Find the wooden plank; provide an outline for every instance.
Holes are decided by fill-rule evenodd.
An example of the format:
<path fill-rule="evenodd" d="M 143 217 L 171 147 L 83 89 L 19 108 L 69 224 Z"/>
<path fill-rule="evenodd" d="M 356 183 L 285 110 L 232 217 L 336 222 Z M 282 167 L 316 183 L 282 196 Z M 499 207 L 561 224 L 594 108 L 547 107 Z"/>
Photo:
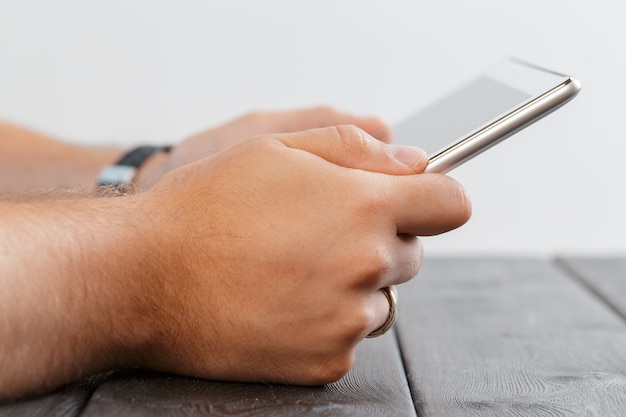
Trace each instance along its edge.
<path fill-rule="evenodd" d="M 81 412 L 99 383 L 104 379 L 104 374 L 88 378 L 78 383 L 70 385 L 50 394 L 20 401 L 10 403 L 0 404 L 0 417 L 66 417 L 79 416 Z"/>
<path fill-rule="evenodd" d="M 355 366 L 347 376 L 336 383 L 318 387 L 304 387 L 279 385 L 226 383 L 144 372 L 123 372 L 111 376 L 99 386 L 82 416 L 179 416 L 298 416 L 416 416 L 394 334 L 391 332 L 381 337 L 364 341 L 358 348 Z"/>
<path fill-rule="evenodd" d="M 399 298 L 400 315 L 397 329 L 409 381 L 419 416 L 558 416 L 573 415 L 596 416 L 624 416 L 626 412 L 626 326 L 620 317 L 552 263 L 537 260 L 501 259 L 432 259 L 426 261 L 418 278 L 403 288 Z"/>
<path fill-rule="evenodd" d="M 562 267 L 575 276 L 593 292 L 605 302 L 609 305 L 619 314 L 626 319 L 626 257 L 582 258 L 569 258 L 560 258 L 558 261 Z"/>

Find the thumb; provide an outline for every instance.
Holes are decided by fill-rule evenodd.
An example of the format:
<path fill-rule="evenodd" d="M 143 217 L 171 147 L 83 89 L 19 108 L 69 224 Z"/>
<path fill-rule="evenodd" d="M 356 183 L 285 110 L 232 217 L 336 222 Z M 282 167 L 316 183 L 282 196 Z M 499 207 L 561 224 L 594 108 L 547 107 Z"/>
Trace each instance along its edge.
<path fill-rule="evenodd" d="M 423 172 L 428 162 L 427 154 L 421 148 L 386 144 L 374 138 L 364 131 L 352 125 L 342 125 L 324 128 L 309 130 L 281 136 L 278 140 L 288 147 L 305 151 L 316 155 L 330 162 L 340 166 L 393 175 L 409 175 Z"/>

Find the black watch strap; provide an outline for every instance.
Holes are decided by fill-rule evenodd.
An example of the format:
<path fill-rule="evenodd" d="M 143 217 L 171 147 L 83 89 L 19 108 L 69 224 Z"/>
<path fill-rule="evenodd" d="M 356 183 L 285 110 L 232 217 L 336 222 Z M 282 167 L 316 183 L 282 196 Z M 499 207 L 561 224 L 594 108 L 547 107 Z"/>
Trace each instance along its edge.
<path fill-rule="evenodd" d="M 105 167 L 100 173 L 98 180 L 98 186 L 117 186 L 130 184 L 136 175 L 139 168 L 149 157 L 157 153 L 168 152 L 171 150 L 172 146 L 138 146 L 127 153 L 114 165 Z"/>

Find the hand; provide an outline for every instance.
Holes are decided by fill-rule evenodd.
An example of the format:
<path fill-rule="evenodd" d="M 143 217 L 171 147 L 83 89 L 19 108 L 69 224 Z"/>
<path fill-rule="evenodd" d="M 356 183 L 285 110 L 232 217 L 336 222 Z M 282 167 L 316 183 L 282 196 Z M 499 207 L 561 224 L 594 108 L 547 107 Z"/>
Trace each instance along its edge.
<path fill-rule="evenodd" d="M 380 119 L 372 117 L 358 117 L 343 113 L 327 107 L 319 107 L 303 110 L 279 112 L 256 112 L 245 115 L 218 127 L 200 132 L 188 138 L 173 148 L 169 155 L 161 155 L 151 158 L 146 166 L 140 171 L 138 181 L 152 183 L 165 173 L 187 164 L 230 148 L 255 136 L 265 134 L 294 132 L 316 128 L 348 124 L 355 125 L 376 138 L 386 142 L 390 140 L 390 130 Z"/>
<path fill-rule="evenodd" d="M 309 384 L 321 384 L 339 379 L 351 368 L 357 343 L 386 320 L 389 304 L 379 288 L 408 281 L 418 272 L 423 252 L 417 236 L 441 233 L 463 224 L 469 218 L 470 206 L 462 187 L 448 176 L 422 173 L 428 159 L 422 150 L 388 146 L 353 126 L 340 126 L 295 133 L 261 136 L 165 175 L 151 190 L 137 196 L 154 225 L 145 242 L 154 248 L 153 275 L 146 274 L 140 297 L 149 334 L 138 353 L 144 367 L 214 379 Z M 128 334 L 135 335 L 138 324 L 133 322 Z"/>

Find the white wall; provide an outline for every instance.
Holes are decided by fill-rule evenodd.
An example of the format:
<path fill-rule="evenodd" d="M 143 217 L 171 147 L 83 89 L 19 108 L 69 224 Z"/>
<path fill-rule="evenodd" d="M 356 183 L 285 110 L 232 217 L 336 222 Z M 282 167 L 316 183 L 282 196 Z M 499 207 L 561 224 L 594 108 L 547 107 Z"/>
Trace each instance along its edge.
<path fill-rule="evenodd" d="M 520 253 L 529 254 L 626 252 L 625 146 L 626 88 L 620 79 L 626 74 L 624 3 L 618 0 L 580 1 L 527 0 L 518 3 L 489 0 L 431 2 L 363 0 L 170 1 L 160 0 L 58 1 L 0 0 L 0 118 L 21 122 L 71 140 L 90 143 L 168 142 L 252 109 L 290 108 L 326 103 L 357 113 L 381 115 L 393 124 L 447 90 L 446 83 L 458 83 L 477 74 L 504 56 L 514 56 L 579 77 L 583 84 L 583 93 L 565 108 L 451 174 L 468 187 L 474 202 L 474 218 L 464 228 L 441 237 L 426 239 L 426 253 Z"/>

